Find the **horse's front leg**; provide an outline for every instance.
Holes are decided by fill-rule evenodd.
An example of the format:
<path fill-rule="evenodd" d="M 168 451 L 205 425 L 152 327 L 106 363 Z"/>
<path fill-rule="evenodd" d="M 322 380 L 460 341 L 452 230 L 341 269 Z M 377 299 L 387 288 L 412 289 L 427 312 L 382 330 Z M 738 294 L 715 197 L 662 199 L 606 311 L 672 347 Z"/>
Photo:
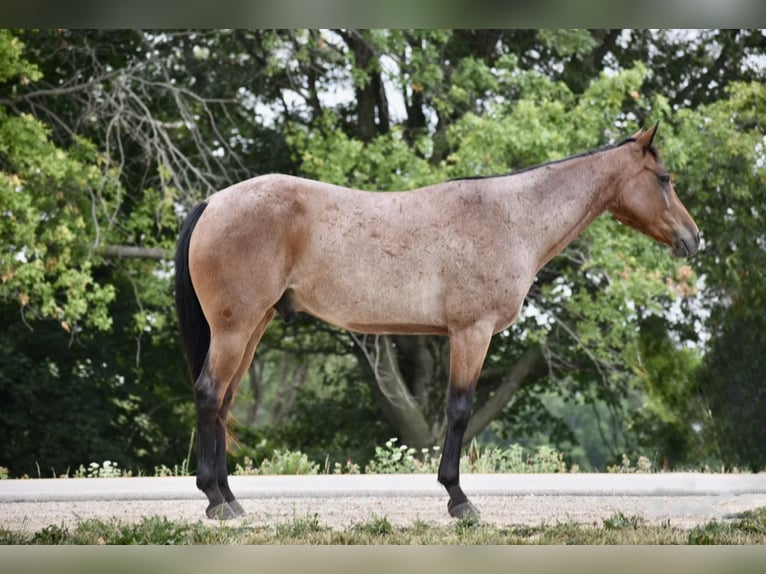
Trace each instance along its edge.
<path fill-rule="evenodd" d="M 477 380 L 492 336 L 491 326 L 481 323 L 477 323 L 471 327 L 450 333 L 450 379 L 447 409 L 447 432 L 438 473 L 438 480 L 446 489 L 449 495 L 448 510 L 451 516 L 459 518 L 470 516 L 478 516 L 479 512 L 464 493 L 460 485 L 459 474 L 460 457 L 465 431 L 470 418 L 472 402 Z"/>

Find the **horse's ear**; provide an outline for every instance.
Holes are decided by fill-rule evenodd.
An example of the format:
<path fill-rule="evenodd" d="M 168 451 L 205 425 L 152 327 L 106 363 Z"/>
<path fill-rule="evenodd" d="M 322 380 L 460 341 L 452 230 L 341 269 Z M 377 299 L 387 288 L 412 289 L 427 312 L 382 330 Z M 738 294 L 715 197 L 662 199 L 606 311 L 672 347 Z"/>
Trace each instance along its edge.
<path fill-rule="evenodd" d="M 640 136 L 644 133 L 644 129 L 642 126 L 638 131 L 633 134 L 629 139 L 636 140 L 638 140 Z"/>
<path fill-rule="evenodd" d="M 640 145 L 643 150 L 647 150 L 652 144 L 657 131 L 659 124 L 658 120 L 653 127 L 645 131 L 641 130 L 640 132 L 633 136 Z"/>

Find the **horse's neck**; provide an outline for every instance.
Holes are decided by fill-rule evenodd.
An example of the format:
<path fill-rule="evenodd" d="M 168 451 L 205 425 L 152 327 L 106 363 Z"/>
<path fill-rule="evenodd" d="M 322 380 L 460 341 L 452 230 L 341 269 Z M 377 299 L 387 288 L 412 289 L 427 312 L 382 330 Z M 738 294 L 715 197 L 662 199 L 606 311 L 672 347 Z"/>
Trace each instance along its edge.
<path fill-rule="evenodd" d="M 519 185 L 516 191 L 519 195 L 518 199 L 532 216 L 524 219 L 529 228 L 527 236 L 530 243 L 528 247 L 538 258 L 538 269 L 569 245 L 584 229 L 606 210 L 619 179 L 616 161 L 606 155 L 615 151 L 607 151 L 545 166 L 518 176 L 524 178 L 523 185 Z"/>

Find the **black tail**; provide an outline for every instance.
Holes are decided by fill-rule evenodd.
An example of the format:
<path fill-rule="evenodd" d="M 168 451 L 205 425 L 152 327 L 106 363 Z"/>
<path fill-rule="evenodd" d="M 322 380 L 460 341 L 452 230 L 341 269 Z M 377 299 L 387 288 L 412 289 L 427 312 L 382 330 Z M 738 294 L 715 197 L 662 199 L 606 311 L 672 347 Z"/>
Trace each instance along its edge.
<path fill-rule="evenodd" d="M 175 256 L 175 290 L 176 306 L 180 328 L 181 345 L 186 358 L 192 382 L 196 381 L 200 374 L 204 365 L 210 344 L 210 329 L 191 281 L 188 262 L 190 239 L 196 225 L 208 203 L 204 202 L 194 207 L 182 227 Z"/>

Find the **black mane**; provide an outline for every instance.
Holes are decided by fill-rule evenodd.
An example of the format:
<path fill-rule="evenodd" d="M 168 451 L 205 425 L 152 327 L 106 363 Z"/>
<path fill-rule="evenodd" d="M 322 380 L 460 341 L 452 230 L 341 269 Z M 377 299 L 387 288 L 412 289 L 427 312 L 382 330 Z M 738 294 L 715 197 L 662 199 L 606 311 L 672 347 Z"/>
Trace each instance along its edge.
<path fill-rule="evenodd" d="M 589 150 L 570 156 L 560 159 L 515 170 L 504 174 L 483 176 L 478 175 L 453 178 L 447 181 L 459 181 L 487 179 L 512 176 L 538 169 L 544 167 L 554 165 L 574 159 L 590 156 L 602 152 L 617 148 L 631 142 L 635 142 L 636 138 L 630 137 L 616 144 L 610 144 L 594 149 Z M 657 152 L 653 145 L 647 149 L 657 158 Z"/>

